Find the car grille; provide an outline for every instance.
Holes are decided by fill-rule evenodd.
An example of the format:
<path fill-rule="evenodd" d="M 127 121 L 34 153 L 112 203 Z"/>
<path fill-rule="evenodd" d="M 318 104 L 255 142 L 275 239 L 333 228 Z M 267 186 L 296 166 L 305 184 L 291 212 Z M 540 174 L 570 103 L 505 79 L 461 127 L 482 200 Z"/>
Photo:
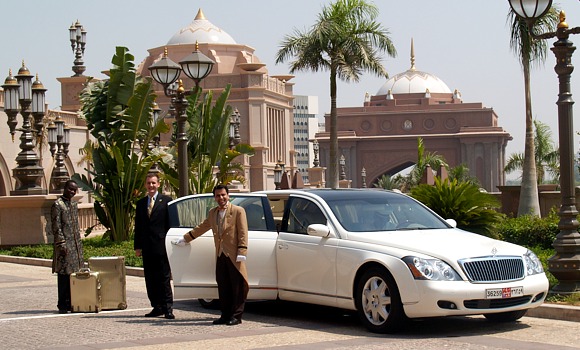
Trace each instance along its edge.
<path fill-rule="evenodd" d="M 516 306 L 528 303 L 531 299 L 531 296 L 526 296 L 501 299 L 483 299 L 465 300 L 463 305 L 467 308 L 472 309 L 485 309 L 502 308 Z"/>
<path fill-rule="evenodd" d="M 491 257 L 474 258 L 461 260 L 459 262 L 470 281 L 476 283 L 499 282 L 505 282 L 517 280 L 524 278 L 524 264 L 522 258 L 518 257 L 508 257 L 495 256 Z"/>

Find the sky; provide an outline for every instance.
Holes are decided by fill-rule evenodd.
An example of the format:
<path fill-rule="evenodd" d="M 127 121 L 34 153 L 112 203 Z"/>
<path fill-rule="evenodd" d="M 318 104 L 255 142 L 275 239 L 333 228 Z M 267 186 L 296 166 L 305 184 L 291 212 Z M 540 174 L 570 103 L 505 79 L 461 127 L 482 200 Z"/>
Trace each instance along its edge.
<path fill-rule="evenodd" d="M 88 33 L 84 58 L 87 76 L 105 78 L 101 72 L 108 69 L 116 46 L 126 46 L 135 57 L 136 65 L 148 56 L 147 49 L 165 45 L 172 36 L 193 21 L 200 7 L 208 20 L 228 33 L 237 43 L 251 46 L 272 75 L 288 74 L 290 63 L 276 64 L 275 57 L 283 38 L 297 30 L 304 31 L 314 24 L 323 6 L 331 2 L 316 0 L 187 1 L 181 0 L 101 0 L 97 1 L 45 0 L 2 0 L 0 4 L 0 44 L 0 78 L 5 79 L 10 68 L 16 74 L 23 59 L 32 74 L 37 74 L 47 90 L 47 102 L 52 110 L 60 106 L 60 85 L 56 78 L 72 76 L 74 56 L 70 45 L 68 27 L 78 20 Z M 486 107 L 493 108 L 499 117 L 499 125 L 513 136 L 506 149 L 507 156 L 524 150 L 525 114 L 523 76 L 519 62 L 509 45 L 509 25 L 506 21 L 509 8 L 508 0 L 374 0 L 380 13 L 377 19 L 388 32 L 398 54 L 395 58 L 384 56 L 382 62 L 391 77 L 410 68 L 410 42 L 414 40 L 416 69 L 438 76 L 452 91 L 458 88 L 465 103 L 480 102 Z M 555 58 L 550 50 L 545 64 L 534 68 L 531 75 L 533 108 L 533 117 L 550 126 L 554 142 L 558 143 L 557 101 L 558 81 L 554 68 Z M 293 80 L 294 94 L 319 96 L 319 116 L 330 111 L 329 72 L 297 72 Z M 338 107 L 361 106 L 366 92 L 374 96 L 386 80 L 365 72 L 358 83 L 339 82 L 337 101 Z M 576 0 L 558 0 L 557 4 L 565 11 L 570 27 L 580 26 L 580 2 Z M 580 101 L 580 71 L 571 78 L 572 97 Z M 577 103 L 573 108 L 576 115 L 574 131 L 580 131 L 579 111 Z M 580 51 L 571 60 L 576 66 L 580 66 Z M 580 36 L 571 35 L 570 41 L 580 43 Z M 573 146 L 578 150 L 578 135 Z"/>

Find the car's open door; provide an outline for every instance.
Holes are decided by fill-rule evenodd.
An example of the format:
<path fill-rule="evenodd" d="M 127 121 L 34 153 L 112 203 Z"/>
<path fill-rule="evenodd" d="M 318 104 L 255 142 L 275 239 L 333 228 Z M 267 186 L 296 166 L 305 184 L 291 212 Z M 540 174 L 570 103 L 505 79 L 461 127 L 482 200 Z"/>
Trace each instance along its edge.
<path fill-rule="evenodd" d="M 176 246 L 170 242 L 183 237 L 186 233 L 205 219 L 210 209 L 216 205 L 212 194 L 201 194 L 179 198 L 169 203 L 168 207 L 171 227 L 166 237 L 166 247 L 172 272 L 175 294 L 176 299 L 192 298 L 203 299 L 217 299 L 218 295 L 215 277 L 215 248 L 212 230 L 207 232 L 184 247 Z M 247 266 L 250 289 L 248 299 L 275 299 L 277 295 L 277 283 L 275 247 L 277 234 L 268 200 L 265 195 L 253 194 L 230 194 L 230 199 L 234 204 L 244 207 L 248 221 L 249 235 L 248 243 Z"/>

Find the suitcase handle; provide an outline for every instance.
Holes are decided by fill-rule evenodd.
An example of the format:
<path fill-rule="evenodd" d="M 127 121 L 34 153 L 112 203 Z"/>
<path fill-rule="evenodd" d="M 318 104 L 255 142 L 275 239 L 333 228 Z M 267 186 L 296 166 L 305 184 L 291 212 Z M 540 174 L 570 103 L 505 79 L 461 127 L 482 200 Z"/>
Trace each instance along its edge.
<path fill-rule="evenodd" d="M 77 277 L 82 279 L 86 279 L 90 277 L 90 272 L 91 274 L 90 268 L 86 267 L 84 267 L 80 269 L 79 270 L 76 274 Z"/>

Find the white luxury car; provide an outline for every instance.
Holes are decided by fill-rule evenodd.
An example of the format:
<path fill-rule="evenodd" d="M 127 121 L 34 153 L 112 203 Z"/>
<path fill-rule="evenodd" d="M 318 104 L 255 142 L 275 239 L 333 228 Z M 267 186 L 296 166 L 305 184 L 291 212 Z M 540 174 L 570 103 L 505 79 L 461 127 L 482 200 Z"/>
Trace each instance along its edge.
<path fill-rule="evenodd" d="M 388 191 L 368 189 L 314 189 L 263 191 L 247 194 L 229 194 L 232 202 L 245 208 L 249 227 L 247 265 L 250 288 L 248 300 L 283 300 L 323 305 L 357 311 L 363 323 L 371 332 L 395 332 L 410 318 L 481 314 L 493 321 L 514 321 L 523 316 L 528 309 L 540 306 L 548 293 L 548 282 L 539 259 L 526 248 L 457 229 L 453 220 L 444 220 L 424 205 L 404 194 Z M 184 247 L 171 244 L 203 220 L 215 203 L 212 193 L 182 197 L 169 203 L 171 228 L 167 236 L 166 245 L 172 270 L 176 299 L 198 298 L 203 304 L 218 297 L 215 276 L 215 250 L 211 230 Z"/>

